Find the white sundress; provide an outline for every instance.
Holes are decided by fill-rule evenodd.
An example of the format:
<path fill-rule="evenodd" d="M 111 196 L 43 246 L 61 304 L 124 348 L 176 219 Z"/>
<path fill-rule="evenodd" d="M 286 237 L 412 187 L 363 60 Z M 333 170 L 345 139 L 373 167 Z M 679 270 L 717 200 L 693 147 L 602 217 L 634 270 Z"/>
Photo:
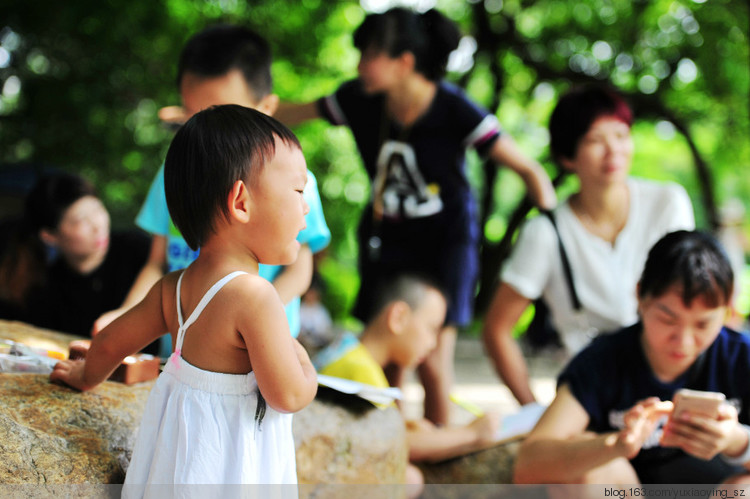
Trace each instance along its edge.
<path fill-rule="evenodd" d="M 237 271 L 225 276 L 208 290 L 188 319 L 183 323 L 180 301 L 181 274 L 176 290 L 179 327 L 175 351 L 170 357 L 150 394 L 146 405 L 123 488 L 123 497 L 180 497 L 297 496 L 295 450 L 292 432 L 292 415 L 279 413 L 267 405 L 261 424 L 256 421 L 257 385 L 254 372 L 242 375 L 206 371 L 190 364 L 181 357 L 181 349 L 186 331 L 220 289 L 233 278 L 246 272 Z M 258 487 L 239 487 L 235 484 L 292 484 L 270 494 L 265 491 L 258 494 Z M 206 484 L 200 487 L 184 484 Z"/>

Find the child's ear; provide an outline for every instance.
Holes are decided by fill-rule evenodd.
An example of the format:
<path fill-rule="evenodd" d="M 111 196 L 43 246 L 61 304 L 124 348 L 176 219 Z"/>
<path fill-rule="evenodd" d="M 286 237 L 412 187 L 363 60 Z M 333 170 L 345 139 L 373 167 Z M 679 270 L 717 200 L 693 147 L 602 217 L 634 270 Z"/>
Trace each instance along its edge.
<path fill-rule="evenodd" d="M 274 94 L 268 94 L 260 101 L 256 108 L 258 110 L 269 116 L 273 116 L 277 110 L 279 105 L 279 99 L 278 95 Z"/>
<path fill-rule="evenodd" d="M 39 237 L 43 243 L 49 246 L 56 247 L 58 242 L 57 238 L 54 233 L 47 229 L 44 228 L 39 230 Z"/>
<path fill-rule="evenodd" d="M 228 204 L 230 219 L 234 219 L 242 223 L 247 223 L 250 218 L 250 211 L 251 203 L 250 194 L 245 182 L 241 180 L 237 180 L 234 184 L 230 192 L 227 200 Z"/>
<path fill-rule="evenodd" d="M 410 306 L 405 301 L 396 301 L 388 306 L 386 313 L 386 318 L 389 329 L 395 334 L 402 334 L 411 312 Z"/>

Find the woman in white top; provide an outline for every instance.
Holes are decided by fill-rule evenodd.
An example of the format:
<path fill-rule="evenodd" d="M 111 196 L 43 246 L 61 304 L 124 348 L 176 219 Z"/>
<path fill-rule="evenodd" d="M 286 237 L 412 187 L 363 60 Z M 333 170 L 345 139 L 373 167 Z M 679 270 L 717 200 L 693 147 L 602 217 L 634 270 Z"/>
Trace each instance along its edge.
<path fill-rule="evenodd" d="M 632 112 L 622 98 L 609 89 L 595 86 L 575 88 L 561 98 L 551 116 L 549 126 L 552 153 L 560 168 L 579 177 L 580 190 L 552 212 L 569 262 L 575 291 L 580 302 L 580 309 L 576 311 L 564 271 L 556 232 L 549 218 L 540 216 L 529 221 L 522 229 L 512 254 L 502 269 L 501 282 L 486 317 L 483 334 L 485 345 L 498 373 L 520 404 L 535 402 L 535 397 L 530 388 L 526 361 L 511 332 L 521 315 L 532 301 L 542 297 L 549 308 L 552 322 L 569 354 L 573 354 L 585 346 L 593 335 L 631 325 L 637 321 L 636 285 L 649 249 L 663 235 L 674 230 L 694 228 L 694 216 L 690 200 L 684 188 L 676 184 L 664 184 L 628 177 L 634 148 L 631 134 Z"/>

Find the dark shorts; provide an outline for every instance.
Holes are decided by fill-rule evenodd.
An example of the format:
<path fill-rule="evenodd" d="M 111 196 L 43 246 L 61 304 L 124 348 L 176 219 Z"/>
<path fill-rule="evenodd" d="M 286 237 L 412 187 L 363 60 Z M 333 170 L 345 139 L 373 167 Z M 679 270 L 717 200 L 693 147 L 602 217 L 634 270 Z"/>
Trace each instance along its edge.
<path fill-rule="evenodd" d="M 401 227 L 397 233 L 393 231 L 372 232 L 367 223 L 359 227 L 359 267 L 361 283 L 353 314 L 365 323 L 369 317 L 369 307 L 373 299 L 373 292 L 380 287 L 380 283 L 405 273 L 415 273 L 429 276 L 440 284 L 449 298 L 446 324 L 460 327 L 469 324 L 472 318 L 478 273 L 478 250 L 476 242 L 466 237 L 459 237 L 441 232 L 429 224 L 412 223 L 411 226 Z M 370 241 L 374 233 L 380 240 L 380 248 L 373 248 Z"/>
<path fill-rule="evenodd" d="M 747 473 L 744 467 L 731 465 L 727 463 L 719 456 L 714 457 L 711 461 L 702 460 L 679 451 L 674 457 L 666 457 L 662 459 L 650 459 L 646 462 L 639 462 L 637 458 L 631 461 L 642 484 L 717 484 L 721 483 L 731 476 L 742 473 Z"/>

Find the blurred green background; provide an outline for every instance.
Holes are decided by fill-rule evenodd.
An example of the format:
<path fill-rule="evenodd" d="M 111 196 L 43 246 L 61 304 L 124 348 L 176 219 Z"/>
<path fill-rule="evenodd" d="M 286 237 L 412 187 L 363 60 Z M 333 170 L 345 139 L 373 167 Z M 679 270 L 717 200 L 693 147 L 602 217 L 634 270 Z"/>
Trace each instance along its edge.
<path fill-rule="evenodd" d="M 359 53 L 352 47 L 351 34 L 367 13 L 399 4 L 422 10 L 436 6 L 460 25 L 465 37 L 451 61 L 449 79 L 464 87 L 475 100 L 495 112 L 526 153 L 543 163 L 552 176 L 556 172 L 548 156 L 547 120 L 558 95 L 573 83 L 607 80 L 623 92 L 636 112 L 634 175 L 680 182 L 692 196 L 699 228 L 716 229 L 724 206 L 733 202 L 746 210 L 750 197 L 750 53 L 748 49 L 750 3 L 737 0 L 461 0 L 394 2 L 371 0 L 279 0 L 257 1 L 223 0 L 78 0 L 71 2 L 5 0 L 0 7 L 0 175 L 19 164 L 26 168 L 56 167 L 84 174 L 97 184 L 117 227 L 129 227 L 164 156 L 172 133 L 157 120 L 158 108 L 180 103 L 175 81 L 177 55 L 188 37 L 211 23 L 226 22 L 245 24 L 267 37 L 274 51 L 274 86 L 283 100 L 308 101 L 333 91 L 341 81 L 355 76 Z M 315 122 L 297 128 L 310 169 L 316 174 L 333 240 L 319 266 L 327 286 L 325 302 L 335 319 L 347 323 L 348 311 L 357 289 L 355 228 L 370 188 L 349 130 Z M 482 208 L 485 238 L 483 294 L 487 294 L 503 253 L 497 247 L 522 196 L 521 182 L 501 169 L 496 177 L 472 152 L 469 158 L 470 175 Z M 740 215 L 740 233 L 747 234 L 747 217 Z M 576 187 L 568 182 L 559 188 L 562 196 Z M 12 215 L 13 206 L 5 204 L 3 216 Z"/>

